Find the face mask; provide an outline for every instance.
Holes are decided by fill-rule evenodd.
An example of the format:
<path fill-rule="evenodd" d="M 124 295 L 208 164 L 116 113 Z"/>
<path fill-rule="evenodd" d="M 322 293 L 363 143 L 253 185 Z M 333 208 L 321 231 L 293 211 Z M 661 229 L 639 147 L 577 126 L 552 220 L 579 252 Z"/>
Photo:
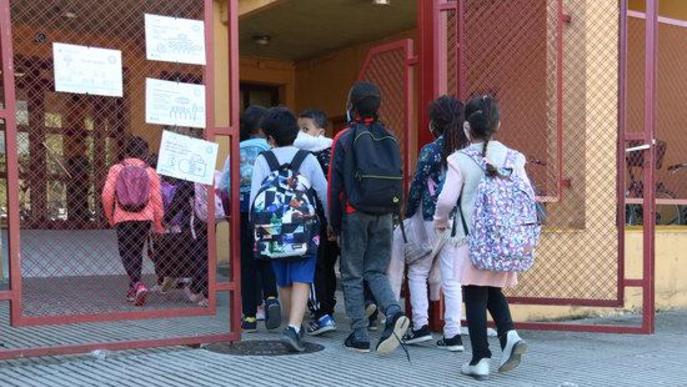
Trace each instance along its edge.
<path fill-rule="evenodd" d="M 468 141 L 472 141 L 471 134 L 470 136 L 470 131 L 466 128 L 464 126 L 463 130 L 465 135 L 468 140 Z"/>
<path fill-rule="evenodd" d="M 350 106 L 347 106 L 346 111 L 346 116 L 347 122 L 352 122 L 353 120 L 353 115 Z"/>

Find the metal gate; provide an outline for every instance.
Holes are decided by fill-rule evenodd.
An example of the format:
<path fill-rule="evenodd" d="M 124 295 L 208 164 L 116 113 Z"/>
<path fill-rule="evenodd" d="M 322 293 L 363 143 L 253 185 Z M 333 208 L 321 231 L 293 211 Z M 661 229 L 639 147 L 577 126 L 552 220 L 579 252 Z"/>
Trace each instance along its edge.
<path fill-rule="evenodd" d="M 2 134 L 2 203 L 3 287 L 0 293 L 0 324 L 4 324 L 0 358 L 31 355 L 82 352 L 93 349 L 118 349 L 239 340 L 240 311 L 238 217 L 214 227 L 213 187 L 208 188 L 209 227 L 196 221 L 194 228 L 158 236 L 143 230 L 110 226 L 104 214 L 101 198 L 115 194 L 106 190 L 108 171 L 131 153 L 130 138 L 139 137 L 151 148 L 146 162 L 154 167 L 162 129 L 219 142 L 225 154 L 238 155 L 238 1 L 184 0 L 153 2 L 135 0 L 105 1 L 0 0 L 0 45 L 2 56 L 2 79 L 0 83 L 0 130 Z M 173 124 L 163 126 L 146 123 L 146 84 L 150 79 L 204 87 L 205 121 L 200 129 Z M 65 44 L 80 52 L 105 49 L 121 54 L 122 83 L 120 94 L 101 91 L 98 76 L 76 80 L 76 91 L 66 92 L 56 86 L 56 60 Z M 202 21 L 205 50 L 202 64 L 152 56 L 146 42 L 157 27 L 147 21 L 148 16 Z M 215 62 L 214 45 L 220 19 L 224 19 L 230 52 L 228 63 Z M 176 39 L 157 51 L 187 52 L 199 49 L 181 30 Z M 140 281 L 150 290 L 144 306 L 127 302 L 129 284 Z M 215 117 L 215 102 L 228 90 L 229 117 L 223 122 Z M 88 62 L 97 60 L 96 55 L 77 57 L 61 56 L 67 66 L 89 66 Z M 121 262 L 121 251 L 142 248 L 144 258 Z M 231 158 L 231 182 L 238 187 L 238 157 Z M 178 208 L 167 211 L 191 216 L 193 211 L 185 200 Z M 175 107 L 169 117 L 188 117 L 195 112 Z M 150 208 L 163 207 L 162 199 L 152 191 Z M 229 213 L 238 214 L 238 198 L 234 191 Z M 197 188 L 185 183 L 186 190 L 192 196 Z M 216 63 L 227 70 L 215 73 Z M 116 57 L 106 57 L 111 65 Z M 163 182 L 178 183 L 162 177 Z"/>
<path fill-rule="evenodd" d="M 498 139 L 523 152 L 529 161 L 527 169 L 548 216 L 535 268 L 521 277 L 520 285 L 507 293 L 513 304 L 603 307 L 623 307 L 627 287 L 641 288 L 643 296 L 643 317 L 641 326 L 619 326 L 549 323 L 520 323 L 527 328 L 606 332 L 652 333 L 654 329 L 654 224 L 646 221 L 643 228 L 643 269 L 638 278 L 627 278 L 625 269 L 626 159 L 639 156 L 638 168 L 645 189 L 641 198 L 644 219 L 654 219 L 655 119 L 655 23 L 648 22 L 642 36 L 646 40 L 645 75 L 643 129 L 632 133 L 626 130 L 627 18 L 627 1 L 537 0 L 482 1 L 478 0 L 436 0 L 425 4 L 424 15 L 432 14 L 432 22 L 421 27 L 421 36 L 432 36 L 434 82 L 424 82 L 422 88 L 432 87 L 435 96 L 446 93 L 465 99 L 476 93 L 492 93 L 502 105 L 502 127 Z M 656 18 L 655 2 L 647 0 L 647 20 Z"/>

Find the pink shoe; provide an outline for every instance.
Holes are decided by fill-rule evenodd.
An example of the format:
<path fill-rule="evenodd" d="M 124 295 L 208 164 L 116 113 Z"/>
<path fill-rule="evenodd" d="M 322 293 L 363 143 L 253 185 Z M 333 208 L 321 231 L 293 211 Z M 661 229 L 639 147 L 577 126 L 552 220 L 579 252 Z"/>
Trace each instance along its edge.
<path fill-rule="evenodd" d="M 148 291 L 147 287 L 142 283 L 140 282 L 135 285 L 135 290 L 134 305 L 137 306 L 142 306 L 145 304 Z"/>
<path fill-rule="evenodd" d="M 136 293 L 135 287 L 131 286 L 128 289 L 126 297 L 128 303 L 129 302 L 134 302 Z"/>

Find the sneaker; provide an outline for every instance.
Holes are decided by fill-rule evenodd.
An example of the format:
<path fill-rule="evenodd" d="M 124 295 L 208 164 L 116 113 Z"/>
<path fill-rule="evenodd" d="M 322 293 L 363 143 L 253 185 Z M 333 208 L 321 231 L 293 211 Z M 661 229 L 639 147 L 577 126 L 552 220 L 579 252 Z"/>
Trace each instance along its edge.
<path fill-rule="evenodd" d="M 257 331 L 257 322 L 256 318 L 252 317 L 246 317 L 242 320 L 241 327 L 242 331 L 245 333 L 253 333 Z"/>
<path fill-rule="evenodd" d="M 403 342 L 406 344 L 418 344 L 430 341 L 433 339 L 432 335 L 429 329 L 428 325 L 423 325 L 420 329 L 416 330 L 410 329 L 403 337 Z"/>
<path fill-rule="evenodd" d="M 323 334 L 327 332 L 331 332 L 336 330 L 336 324 L 334 319 L 331 315 L 327 314 L 316 320 L 311 321 L 307 329 L 307 333 L 312 336 L 317 336 Z"/>
<path fill-rule="evenodd" d="M 289 351 L 294 352 L 305 352 L 305 347 L 303 343 L 301 335 L 292 327 L 288 326 L 283 332 L 281 342 L 286 346 Z"/>
<path fill-rule="evenodd" d="M 142 306 L 145 304 L 148 291 L 146 287 L 143 283 L 139 282 L 135 287 L 135 292 L 134 299 L 133 301 L 135 306 Z"/>
<path fill-rule="evenodd" d="M 263 303 L 257 307 L 256 317 L 257 321 L 264 321 L 266 315 L 265 304 Z"/>
<path fill-rule="evenodd" d="M 202 293 L 197 293 L 199 294 L 193 293 L 193 292 L 190 287 L 191 286 L 187 286 L 183 288 L 186 296 L 189 300 L 189 301 L 193 303 L 197 303 L 201 301 L 204 297 Z"/>
<path fill-rule="evenodd" d="M 447 350 L 451 352 L 464 352 L 464 347 L 460 333 L 451 338 L 446 338 L 445 336 L 440 340 L 436 344 L 438 348 L 442 348 Z"/>
<path fill-rule="evenodd" d="M 279 301 L 276 298 L 272 297 L 265 300 L 265 323 L 266 329 L 271 330 L 278 329 L 281 325 L 282 320 L 281 311 L 281 306 Z"/>
<path fill-rule="evenodd" d="M 136 291 L 134 286 L 130 286 L 128 289 L 126 298 L 127 300 L 127 302 L 134 302 L 136 294 Z"/>
<path fill-rule="evenodd" d="M 370 341 L 361 341 L 356 339 L 354 333 L 351 333 L 346 339 L 344 344 L 345 348 L 349 349 L 349 350 L 361 353 L 370 353 Z"/>
<path fill-rule="evenodd" d="M 171 291 L 176 288 L 177 284 L 177 279 L 172 277 L 164 277 L 163 281 L 160 287 L 160 293 L 165 294 Z"/>
<path fill-rule="evenodd" d="M 501 356 L 500 365 L 498 372 L 507 372 L 512 370 L 521 364 L 522 357 L 527 351 L 528 347 L 525 341 L 521 339 L 515 330 L 510 330 L 507 334 L 507 340 Z"/>
<path fill-rule="evenodd" d="M 465 375 L 470 376 L 478 380 L 483 380 L 488 377 L 490 372 L 489 367 L 489 363 L 490 359 L 486 358 L 482 358 L 476 365 L 470 365 L 470 363 L 464 364 L 461 369 L 461 373 Z"/>
<path fill-rule="evenodd" d="M 395 350 L 399 345 L 403 345 L 401 338 L 404 336 L 410 325 L 410 320 L 400 311 L 395 314 L 391 320 L 386 322 L 384 331 L 376 347 L 376 351 L 383 354 L 389 353 Z"/>

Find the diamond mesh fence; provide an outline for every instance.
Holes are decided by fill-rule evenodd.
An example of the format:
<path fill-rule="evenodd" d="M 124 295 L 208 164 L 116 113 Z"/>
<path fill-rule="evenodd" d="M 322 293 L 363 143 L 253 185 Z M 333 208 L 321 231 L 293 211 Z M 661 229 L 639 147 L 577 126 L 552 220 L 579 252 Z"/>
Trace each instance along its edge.
<path fill-rule="evenodd" d="M 463 66 L 458 72 L 465 83 L 466 96 L 484 93 L 494 94 L 501 105 L 502 126 L 496 138 L 525 154 L 528 160 L 528 173 L 548 214 L 535 268 L 521 277 L 521 285 L 509 292 L 509 296 L 530 302 L 592 304 L 600 301 L 618 302 L 619 230 L 616 223 L 617 200 L 618 84 L 618 2 L 522 0 L 503 1 L 491 0 L 466 0 L 464 4 L 464 36 L 456 43 L 462 48 Z M 449 26 L 447 33 L 451 45 L 455 26 Z M 570 16 L 569 21 L 562 17 L 563 11 Z M 455 77 L 449 73 L 451 83 Z"/>
<path fill-rule="evenodd" d="M 14 0 L 10 3 L 17 105 L 17 143 L 21 236 L 22 315 L 26 317 L 56 317 L 203 307 L 208 294 L 208 227 L 199 217 L 197 207 L 208 187 L 157 175 L 155 169 L 162 129 L 193 137 L 204 137 L 204 131 L 181 127 L 146 124 L 146 78 L 189 84 L 204 84 L 204 66 L 146 60 L 146 14 L 198 20 L 204 20 L 204 0 L 144 1 L 92 1 Z M 89 50 L 101 48 L 121 51 L 123 79 L 122 96 L 106 96 L 96 92 L 85 94 L 56 91 L 54 58 L 58 49 L 56 43 L 75 45 Z M 99 79 L 80 79 L 81 87 L 97 87 Z M 134 182 L 146 192 L 139 194 L 122 188 Z M 171 45 L 189 44 L 187 38 L 181 34 Z M 67 65 L 77 66 L 77 61 L 66 57 Z M 193 113 L 175 111 L 180 115 Z"/>

